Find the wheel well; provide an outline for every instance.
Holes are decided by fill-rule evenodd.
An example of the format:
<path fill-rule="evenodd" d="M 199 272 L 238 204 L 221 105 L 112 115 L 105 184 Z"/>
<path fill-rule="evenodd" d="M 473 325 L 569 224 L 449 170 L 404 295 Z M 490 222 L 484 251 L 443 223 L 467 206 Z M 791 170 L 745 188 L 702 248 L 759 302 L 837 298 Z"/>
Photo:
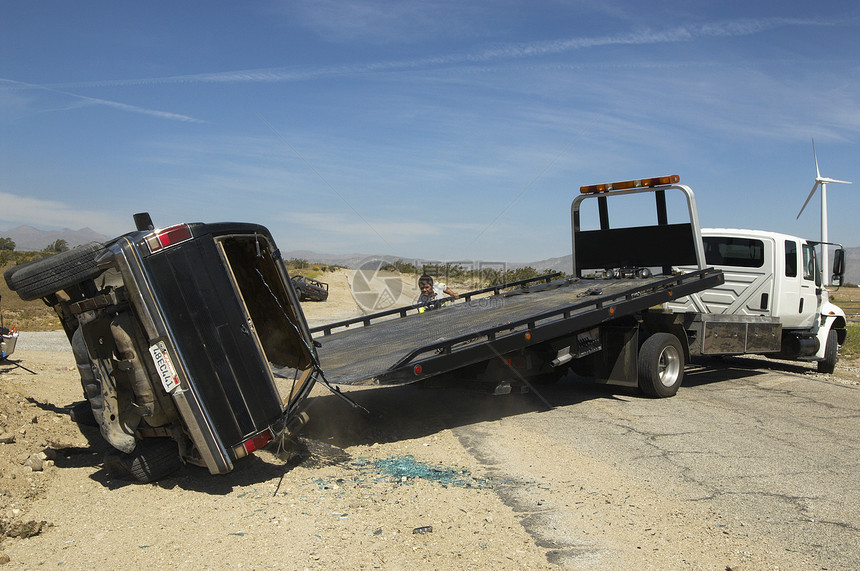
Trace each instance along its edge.
<path fill-rule="evenodd" d="M 841 316 L 837 316 L 831 325 L 831 329 L 836 331 L 839 345 L 843 345 L 847 337 L 847 327 L 846 320 Z"/>

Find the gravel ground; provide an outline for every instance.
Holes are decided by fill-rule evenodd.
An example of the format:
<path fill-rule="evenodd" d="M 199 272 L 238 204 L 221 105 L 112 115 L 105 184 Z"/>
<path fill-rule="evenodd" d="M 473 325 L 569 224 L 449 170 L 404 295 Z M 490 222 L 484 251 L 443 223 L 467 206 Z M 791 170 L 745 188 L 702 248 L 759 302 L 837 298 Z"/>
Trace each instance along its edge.
<path fill-rule="evenodd" d="M 16 344 L 16 351 L 34 351 L 57 352 L 71 352 L 71 347 L 65 332 L 61 331 L 39 332 L 33 332 L 27 331 L 21 333 Z"/>

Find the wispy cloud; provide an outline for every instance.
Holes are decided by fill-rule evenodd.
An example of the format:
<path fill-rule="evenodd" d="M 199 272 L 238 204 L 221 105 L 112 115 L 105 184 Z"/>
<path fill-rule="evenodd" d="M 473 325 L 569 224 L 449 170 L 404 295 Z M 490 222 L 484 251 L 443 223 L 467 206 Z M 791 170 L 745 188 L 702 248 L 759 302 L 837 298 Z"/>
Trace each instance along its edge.
<path fill-rule="evenodd" d="M 275 7 L 278 17 L 292 22 L 299 21 L 301 25 L 330 42 L 344 43 L 357 41 L 374 44 L 389 44 L 393 42 L 409 44 L 433 39 L 468 36 L 473 37 L 492 27 L 492 21 L 478 4 L 456 0 L 413 1 L 365 0 L 358 2 L 343 2 L 339 0 L 316 0 L 312 2 L 285 2 Z"/>
<path fill-rule="evenodd" d="M 202 121 L 186 115 L 144 108 L 119 102 L 76 94 L 53 87 L 34 84 L 0 78 L 0 84 L 8 88 L 36 90 L 43 91 L 72 98 L 74 102 L 73 107 L 91 106 L 95 105 L 109 107 L 124 111 L 157 117 L 157 118 L 177 121 L 201 123 Z"/>
<path fill-rule="evenodd" d="M 742 19 L 675 26 L 668 30 L 644 29 L 603 36 L 574 38 L 537 42 L 504 44 L 468 52 L 436 55 L 418 58 L 312 68 L 267 68 L 147 78 L 108 80 L 53 85 L 52 88 L 108 87 L 181 83 L 217 83 L 288 82 L 306 81 L 332 77 L 380 72 L 423 69 L 438 66 L 486 63 L 494 61 L 543 57 L 598 47 L 632 45 L 651 45 L 694 41 L 702 38 L 747 36 L 785 27 L 816 27 L 845 25 L 845 21 L 775 17 L 756 19 Z"/>

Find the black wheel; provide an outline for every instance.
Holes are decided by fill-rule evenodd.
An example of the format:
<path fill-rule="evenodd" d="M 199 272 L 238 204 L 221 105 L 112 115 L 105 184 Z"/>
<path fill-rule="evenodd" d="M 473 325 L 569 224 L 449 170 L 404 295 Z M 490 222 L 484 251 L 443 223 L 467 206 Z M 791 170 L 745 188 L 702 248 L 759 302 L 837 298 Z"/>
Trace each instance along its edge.
<path fill-rule="evenodd" d="M 132 453 L 128 454 L 117 452 L 110 455 L 105 461 L 105 465 L 108 470 L 118 476 L 125 477 L 141 484 L 156 482 L 178 470 L 182 465 L 178 455 L 178 448 L 175 442 L 169 438 L 156 438 L 140 441 Z"/>
<path fill-rule="evenodd" d="M 97 242 L 92 242 L 73 249 L 8 269 L 4 274 L 8 286 L 19 295 L 22 300 L 34 300 L 54 293 L 79 283 L 98 276 L 101 272 L 96 263 L 97 256 L 104 248 L 102 244 Z"/>
<path fill-rule="evenodd" d="M 834 372 L 838 356 L 838 340 L 836 331 L 831 329 L 828 334 L 823 360 L 817 362 L 817 368 L 818 372 L 823 373 L 830 374 Z"/>
<path fill-rule="evenodd" d="M 663 398 L 673 396 L 677 391 L 683 379 L 684 369 L 684 352 L 681 343 L 677 337 L 669 333 L 661 332 L 648 337 L 640 348 L 638 363 L 639 368 L 638 377 L 640 390 L 648 396 Z"/>

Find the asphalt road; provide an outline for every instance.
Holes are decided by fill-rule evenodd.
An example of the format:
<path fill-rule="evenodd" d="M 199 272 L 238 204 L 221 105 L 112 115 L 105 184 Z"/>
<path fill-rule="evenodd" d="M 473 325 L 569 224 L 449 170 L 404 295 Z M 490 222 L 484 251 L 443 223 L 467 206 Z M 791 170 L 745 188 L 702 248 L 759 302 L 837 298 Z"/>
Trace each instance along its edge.
<path fill-rule="evenodd" d="M 610 471 L 648 489 L 721 518 L 769 548 L 790 552 L 819 569 L 860 569 L 860 445 L 856 442 L 860 416 L 860 387 L 834 383 L 814 373 L 814 366 L 747 358 L 703 361 L 687 370 L 684 386 L 673 399 L 645 399 L 634 393 L 571 379 L 538 390 L 542 399 L 527 395 L 465 397 L 459 392 L 418 390 L 413 387 L 379 388 L 349 393 L 372 412 L 370 417 L 343 415 L 343 405 L 333 397 L 311 413 L 310 433 L 338 445 L 412 438 L 451 428 L 479 463 L 510 482 L 544 482 L 545 499 L 527 497 L 533 491 L 500 489 L 508 505 L 533 501 L 545 510 L 564 500 L 549 493 L 553 486 L 571 486 L 584 462 L 612 467 Z M 563 564 L 566 549 L 575 556 L 578 513 L 573 509 L 558 509 L 552 517 L 522 517 L 522 523 L 541 545 L 557 547 Z M 315 424 L 326 406 L 335 407 L 342 423 Z"/>

